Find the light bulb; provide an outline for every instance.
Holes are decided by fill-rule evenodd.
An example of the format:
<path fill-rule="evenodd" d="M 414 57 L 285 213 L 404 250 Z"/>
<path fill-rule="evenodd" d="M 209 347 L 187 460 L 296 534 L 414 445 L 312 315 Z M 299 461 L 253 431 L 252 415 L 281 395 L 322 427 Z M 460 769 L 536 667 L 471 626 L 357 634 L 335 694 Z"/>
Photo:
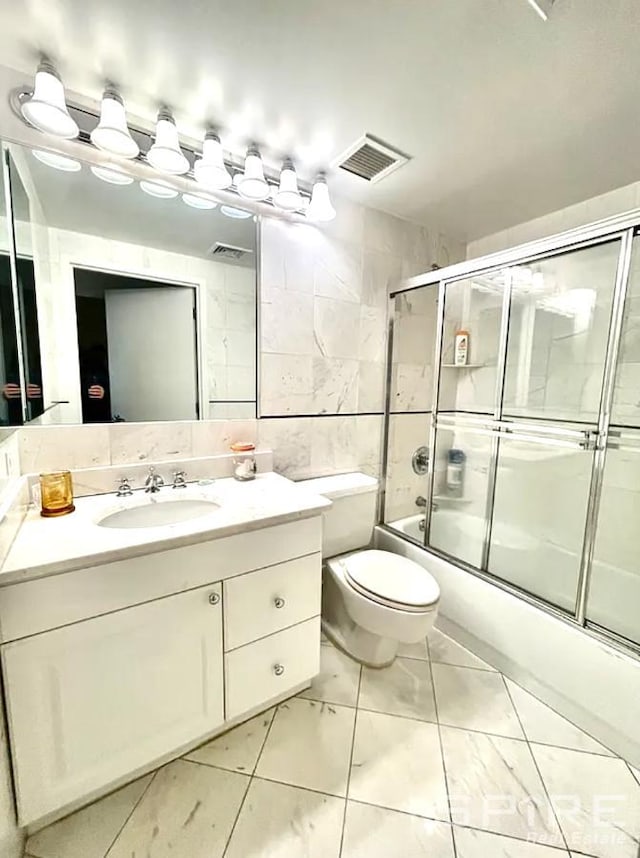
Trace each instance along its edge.
<path fill-rule="evenodd" d="M 66 172 L 77 172 L 81 170 L 81 163 L 74 159 L 55 153 L 49 152 L 42 150 L 32 150 L 33 156 L 38 160 L 48 166 Z"/>
<path fill-rule="evenodd" d="M 99 123 L 90 134 L 91 141 L 97 148 L 115 155 L 127 158 L 135 158 L 139 152 L 139 147 L 132 137 L 127 126 L 124 104 L 118 92 L 112 88 L 107 88 L 103 95 Z"/>
<path fill-rule="evenodd" d="M 203 144 L 203 152 L 202 157 L 196 160 L 194 166 L 194 176 L 197 182 L 205 187 L 215 190 L 228 188 L 232 182 L 231 175 L 225 166 L 222 147 L 218 136 L 212 132 L 207 132 Z"/>
<path fill-rule="evenodd" d="M 164 199 L 171 199 L 178 196 L 178 191 L 170 186 L 160 182 L 154 182 L 142 180 L 140 183 L 140 188 L 146 193 L 151 196 Z"/>
<path fill-rule="evenodd" d="M 252 217 L 252 213 L 235 207 L 223 205 L 220 209 L 220 212 L 224 215 L 231 218 L 238 219 L 246 219 Z"/>
<path fill-rule="evenodd" d="M 298 190 L 297 177 L 292 161 L 287 158 L 283 163 L 282 169 L 280 175 L 280 182 L 273 198 L 274 204 L 285 211 L 293 212 L 299 210 L 303 204 L 303 199 Z"/>
<path fill-rule="evenodd" d="M 39 130 L 66 139 L 72 139 L 78 136 L 79 130 L 77 123 L 70 115 L 67 108 L 62 81 L 52 64 L 43 59 L 38 67 L 35 77 L 34 91 L 30 98 L 21 104 L 21 111 L 23 116 L 28 122 Z"/>
<path fill-rule="evenodd" d="M 249 199 L 258 201 L 267 199 L 271 190 L 264 176 L 262 160 L 259 152 L 254 146 L 247 151 L 245 162 L 244 173 L 236 175 L 235 180 L 239 194 L 244 197 Z"/>
<path fill-rule="evenodd" d="M 325 174 L 320 172 L 317 177 L 313 186 L 311 199 L 306 212 L 306 215 L 309 220 L 317 222 L 329 222 L 335 218 L 336 212 L 331 202 Z"/>
<path fill-rule="evenodd" d="M 92 173 L 101 180 L 111 184 L 125 186 L 133 183 L 134 178 L 119 168 L 106 167 L 97 165 L 94 165 L 90 167 Z"/>
<path fill-rule="evenodd" d="M 177 175 L 185 173 L 189 170 L 189 161 L 180 149 L 178 134 L 174 119 L 167 110 L 161 110 L 158 114 L 155 137 L 155 141 L 147 153 L 147 161 L 156 169 L 163 172 Z"/>
<path fill-rule="evenodd" d="M 217 208 L 217 203 L 205 197 L 199 195 L 186 193 L 182 195 L 183 202 L 193 208 L 204 210 L 209 210 Z"/>

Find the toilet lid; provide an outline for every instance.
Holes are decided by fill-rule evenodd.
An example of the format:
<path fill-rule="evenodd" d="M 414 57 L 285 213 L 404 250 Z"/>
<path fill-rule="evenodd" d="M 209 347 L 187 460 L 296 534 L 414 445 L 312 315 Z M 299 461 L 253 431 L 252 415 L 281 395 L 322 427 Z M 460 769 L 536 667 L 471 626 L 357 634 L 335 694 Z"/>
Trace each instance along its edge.
<path fill-rule="evenodd" d="M 437 602 L 440 596 L 439 586 L 431 574 L 420 565 L 408 559 L 387 551 L 377 550 L 367 550 L 342 558 L 346 576 L 357 589 L 362 589 L 380 600 L 416 608 L 428 607 Z"/>

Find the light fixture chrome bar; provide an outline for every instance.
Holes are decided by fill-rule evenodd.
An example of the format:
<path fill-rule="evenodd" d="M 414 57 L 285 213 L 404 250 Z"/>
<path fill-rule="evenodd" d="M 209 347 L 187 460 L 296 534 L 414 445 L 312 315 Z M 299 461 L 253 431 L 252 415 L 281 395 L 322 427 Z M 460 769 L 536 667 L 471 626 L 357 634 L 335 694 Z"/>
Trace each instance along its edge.
<path fill-rule="evenodd" d="M 431 410 L 430 415 L 429 442 L 429 465 L 427 477 L 427 481 L 425 517 L 424 542 L 425 546 L 429 545 L 435 477 L 437 426 L 437 415 L 439 396 L 444 329 L 446 293 L 446 282 L 442 279 L 438 285 L 436 323 L 436 337 L 433 370 Z"/>
<path fill-rule="evenodd" d="M 265 211 L 265 207 L 279 215 L 305 222 L 309 222 L 304 212 L 285 212 L 276 206 L 270 197 L 255 203 L 241 196 L 233 183 L 227 188 L 216 190 L 207 189 L 196 181 L 193 166 L 185 173 L 177 176 L 160 172 L 161 180 L 157 178 L 158 172 L 149 164 L 155 175 L 154 179 L 148 176 L 148 181 L 159 181 L 172 187 L 181 192 L 185 192 L 184 186 L 174 181 L 186 180 L 192 188 L 187 192 L 221 201 L 227 201 L 231 206 L 242 201 L 242 206 L 257 213 Z M 92 144 L 89 132 L 81 128 L 79 136 L 72 141 L 74 148 L 73 157 L 80 158 L 90 164 L 104 166 L 104 161 L 99 150 Z M 9 95 L 9 104 L 14 115 L 22 122 L 27 124 L 22 115 L 21 106 L 33 93 L 33 87 L 24 86 L 14 89 Z M 69 141 L 43 136 L 43 144 L 41 148 L 69 157 L 70 150 L 65 146 Z M 180 136 L 180 147 L 190 158 L 190 162 L 194 162 L 201 153 L 200 148 L 193 138 L 184 138 Z M 90 119 L 99 121 L 100 113 L 67 99 L 67 106 L 77 113 L 82 114 Z M 154 133 L 152 127 L 147 127 L 128 121 L 127 126 L 130 131 L 142 136 L 151 143 Z M 312 188 L 313 183 L 298 178 L 298 190 L 305 204 L 311 200 Z M 231 171 L 242 172 L 244 160 L 241 156 L 224 157 L 224 164 Z M 266 166 L 264 170 L 265 179 L 276 187 L 279 182 L 279 171 Z M 119 165 L 124 172 L 129 172 L 129 164 L 147 164 L 146 155 L 141 152 L 137 157 Z M 87 155 L 77 155 L 77 145 L 83 146 Z M 141 177 L 135 173 L 131 173 L 137 179 Z"/>
<path fill-rule="evenodd" d="M 634 231 L 631 227 L 622 236 L 612 304 L 611 321 L 607 343 L 598 424 L 599 441 L 594 452 L 578 583 L 576 605 L 576 619 L 581 625 L 585 625 L 589 586 L 598 522 L 599 508 L 602 491 L 608 434 L 615 387 L 615 379 L 624 315 L 625 302 L 629 278 Z"/>

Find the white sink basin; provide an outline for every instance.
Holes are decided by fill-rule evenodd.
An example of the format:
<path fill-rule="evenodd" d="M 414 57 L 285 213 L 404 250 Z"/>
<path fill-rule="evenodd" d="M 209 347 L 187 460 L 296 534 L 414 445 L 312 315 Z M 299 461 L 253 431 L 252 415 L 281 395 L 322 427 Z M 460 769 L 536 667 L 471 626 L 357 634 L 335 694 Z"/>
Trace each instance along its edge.
<path fill-rule="evenodd" d="M 212 501 L 193 499 L 182 499 L 173 501 L 151 502 L 112 513 L 97 522 L 100 527 L 121 528 L 144 528 L 175 524 L 208 515 L 218 509 L 219 505 Z"/>

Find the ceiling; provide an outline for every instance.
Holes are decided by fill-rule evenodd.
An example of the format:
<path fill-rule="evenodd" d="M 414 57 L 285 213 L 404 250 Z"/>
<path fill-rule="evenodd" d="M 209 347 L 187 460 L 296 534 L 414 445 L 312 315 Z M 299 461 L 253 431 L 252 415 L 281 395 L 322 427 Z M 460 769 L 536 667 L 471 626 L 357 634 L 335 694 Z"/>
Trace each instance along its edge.
<path fill-rule="evenodd" d="M 118 186 L 101 181 L 90 172 L 88 165 L 84 164 L 79 172 L 62 172 L 43 164 L 24 148 L 24 160 L 20 159 L 21 166 L 28 171 L 47 226 L 84 233 L 200 258 L 212 259 L 211 249 L 218 242 L 250 251 L 237 262 L 222 258 L 222 262 L 250 267 L 255 267 L 256 229 L 253 217 L 244 220 L 228 218 L 219 209 L 201 210 L 187 206 L 179 197 L 172 199 L 158 199 L 143 192 L 137 182 L 126 186 Z M 12 189 L 17 219 L 28 219 L 26 203 L 23 199 L 24 191 L 14 182 Z"/>
<path fill-rule="evenodd" d="M 524 0 L 304 0 L 181 0 L 28 0 L 3 6 L 0 15 L 0 55 L 4 64 L 32 73 L 38 49 L 56 58 L 68 88 L 98 98 L 105 76 L 119 82 L 131 111 L 150 118 L 161 101 L 170 103 L 183 130 L 196 133 L 210 120 L 216 121 L 238 147 L 254 137 L 275 155 L 292 152 L 303 172 L 329 162 L 367 131 L 413 156 L 412 161 L 374 186 L 347 174 L 333 177 L 333 187 L 346 196 L 411 219 L 433 224 L 459 238 L 473 239 L 640 179 L 640 3 L 634 0 L 556 0 L 549 22 L 544 23 Z"/>

